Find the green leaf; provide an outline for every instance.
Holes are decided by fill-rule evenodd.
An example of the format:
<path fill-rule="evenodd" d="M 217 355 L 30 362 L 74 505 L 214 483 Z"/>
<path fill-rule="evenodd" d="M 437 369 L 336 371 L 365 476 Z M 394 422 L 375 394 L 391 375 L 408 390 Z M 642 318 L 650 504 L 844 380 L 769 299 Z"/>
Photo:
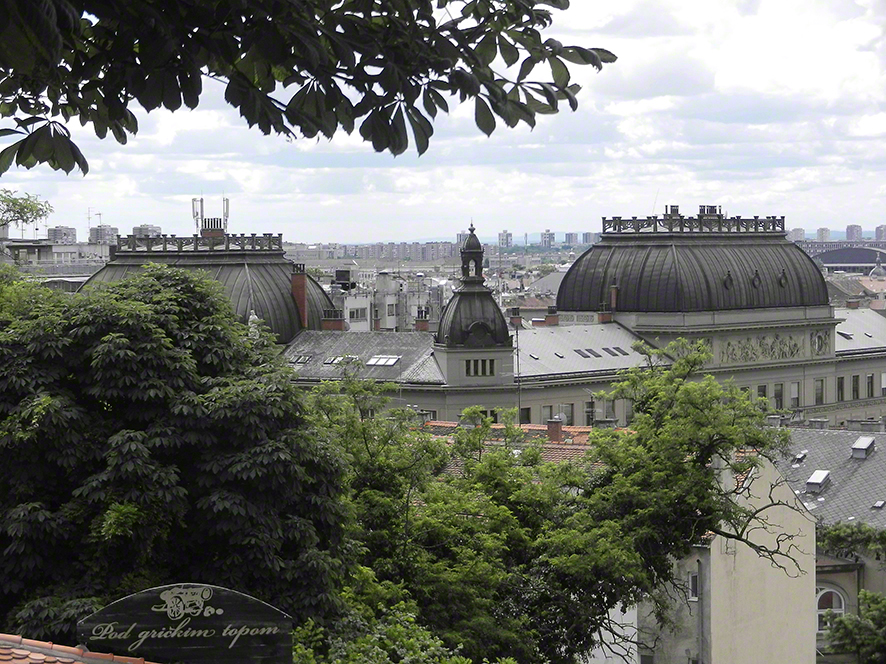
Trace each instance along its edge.
<path fill-rule="evenodd" d="M 521 65 L 519 73 L 517 79 L 518 82 L 523 81 L 531 72 L 535 66 L 536 60 L 532 56 L 528 56 Z"/>
<path fill-rule="evenodd" d="M 478 128 L 479 128 L 489 137 L 494 130 L 496 125 L 495 119 L 489 107 L 482 97 L 477 96 L 475 100 L 475 121 Z"/>
<path fill-rule="evenodd" d="M 0 152 L 0 175 L 6 172 L 12 164 L 22 141 L 19 141 L 9 146 Z"/>
<path fill-rule="evenodd" d="M 491 32 L 485 36 L 476 47 L 474 52 L 481 65 L 487 66 L 494 60 L 497 53 L 496 41 L 497 41 L 495 32 Z"/>
<path fill-rule="evenodd" d="M 432 124 L 422 115 L 418 109 L 413 107 L 408 109 L 407 116 L 411 126 L 418 153 L 420 155 L 424 154 L 427 150 L 429 146 L 429 139 L 433 132 Z"/>
<path fill-rule="evenodd" d="M 554 84 L 560 88 L 564 88 L 569 84 L 570 76 L 568 69 L 560 58 L 551 56 L 548 60 L 552 71 Z"/>
<path fill-rule="evenodd" d="M 513 66 L 519 59 L 519 51 L 508 39 L 504 34 L 498 36 L 498 44 L 501 55 L 507 66 Z"/>

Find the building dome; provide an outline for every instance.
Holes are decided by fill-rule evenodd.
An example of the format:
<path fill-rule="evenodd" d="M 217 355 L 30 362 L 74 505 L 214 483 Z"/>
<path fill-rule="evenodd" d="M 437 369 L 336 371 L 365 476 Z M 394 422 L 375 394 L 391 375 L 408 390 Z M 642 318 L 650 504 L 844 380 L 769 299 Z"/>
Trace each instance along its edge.
<path fill-rule="evenodd" d="M 868 276 L 873 280 L 878 281 L 886 281 L 886 269 L 882 266 L 880 257 L 878 254 L 877 258 L 876 265 L 871 271 Z"/>
<path fill-rule="evenodd" d="M 616 223 L 604 221 L 604 232 L 600 241 L 580 256 L 565 275 L 558 292 L 557 307 L 562 311 L 684 312 L 828 305 L 828 296 L 825 280 L 813 261 L 795 244 L 786 240 L 783 231 L 783 219 L 726 219 L 720 215 L 712 215 L 711 220 L 678 217 L 679 225 L 666 215 L 664 220 L 653 218 L 636 223 L 615 218 Z"/>
<path fill-rule="evenodd" d="M 511 338 L 506 321 L 489 288 L 484 285 L 485 280 L 482 274 L 483 250 L 472 225 L 461 250 L 462 266 L 462 285 L 456 288 L 451 299 L 444 308 L 435 338 L 435 343 L 447 346 L 482 347 L 511 345 Z"/>
<path fill-rule="evenodd" d="M 303 289 L 296 287 L 292 262 L 286 260 L 281 236 L 260 236 L 227 236 L 220 238 L 197 238 L 196 247 L 193 238 L 124 238 L 114 258 L 88 280 L 83 286 L 119 281 L 148 263 L 158 263 L 191 270 L 202 270 L 221 284 L 240 322 L 247 323 L 252 313 L 266 324 L 277 337 L 278 343 L 287 343 L 302 329 L 321 329 L 322 311 L 334 309 L 333 304 L 320 285 L 307 274 L 299 273 L 295 277 L 305 283 Z M 295 296 L 296 291 L 301 291 L 305 311 L 301 311 Z"/>

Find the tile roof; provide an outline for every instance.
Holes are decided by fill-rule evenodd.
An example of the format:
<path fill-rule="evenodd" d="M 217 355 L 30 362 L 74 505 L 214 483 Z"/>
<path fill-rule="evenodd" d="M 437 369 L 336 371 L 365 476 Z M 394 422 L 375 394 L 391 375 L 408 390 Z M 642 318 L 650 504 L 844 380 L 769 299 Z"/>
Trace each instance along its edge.
<path fill-rule="evenodd" d="M 837 430 L 791 429 L 791 458 L 778 463 L 778 467 L 797 496 L 801 499 L 812 514 L 826 523 L 858 521 L 880 528 L 886 528 L 886 507 L 874 508 L 876 501 L 886 501 L 886 433 Z M 871 436 L 885 449 L 873 451 L 867 458 L 852 458 L 851 446 L 860 436 Z M 806 482 L 816 470 L 829 470 L 829 481 L 820 493 L 806 493 Z M 802 453 L 806 455 L 801 459 L 797 456 Z"/>
<path fill-rule="evenodd" d="M 543 460 L 552 462 L 573 461 L 582 458 L 591 448 L 589 441 L 589 433 L 595 429 L 591 427 L 569 426 L 562 426 L 562 441 L 558 443 L 551 442 L 548 437 L 547 425 L 529 424 L 524 424 L 520 427 L 525 435 L 521 444 L 536 444 L 540 446 Z M 450 438 L 460 426 L 458 422 L 429 421 L 423 425 L 422 430 L 434 436 Z M 487 440 L 491 449 L 504 443 L 504 424 L 493 424 Z"/>
<path fill-rule="evenodd" d="M 138 658 L 91 652 L 78 647 L 72 647 L 23 638 L 22 636 L 5 634 L 0 633 L 0 662 L 43 664 L 106 664 L 110 662 L 124 664 L 158 664 Z"/>
<path fill-rule="evenodd" d="M 835 349 L 837 355 L 850 355 L 857 352 L 886 348 L 886 318 L 872 309 L 835 309 L 835 318 L 844 320 L 836 326 Z"/>

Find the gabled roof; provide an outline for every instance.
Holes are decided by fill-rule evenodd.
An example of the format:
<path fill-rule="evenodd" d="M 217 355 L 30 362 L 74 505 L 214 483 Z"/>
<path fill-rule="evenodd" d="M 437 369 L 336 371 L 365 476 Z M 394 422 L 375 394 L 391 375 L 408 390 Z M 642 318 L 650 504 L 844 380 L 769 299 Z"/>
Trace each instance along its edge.
<path fill-rule="evenodd" d="M 433 335 L 425 332 L 352 332 L 304 330 L 293 339 L 284 352 L 284 356 L 303 379 L 314 380 L 334 380 L 342 378 L 345 368 L 351 359 L 361 364 L 357 373 L 358 377 L 371 380 L 433 384 L 444 384 L 444 378 L 432 355 L 433 349 Z M 371 364 L 372 359 L 377 357 L 398 358 L 393 364 Z"/>
<path fill-rule="evenodd" d="M 0 634 L 0 661 L 10 661 L 25 664 L 105 664 L 109 663 L 132 664 L 157 664 L 138 658 L 90 652 L 78 647 L 72 647 L 24 638 L 18 635 Z"/>
<path fill-rule="evenodd" d="M 815 516 L 827 524 L 858 521 L 880 528 L 886 528 L 886 506 L 875 508 L 876 501 L 886 501 L 886 433 L 872 433 L 856 431 L 803 429 L 791 429 L 791 458 L 778 462 L 778 467 L 797 496 Z M 861 436 L 873 436 L 878 448 L 866 458 L 853 458 L 851 452 L 852 445 Z M 806 493 L 806 482 L 816 470 L 829 470 L 829 481 L 819 493 Z"/>

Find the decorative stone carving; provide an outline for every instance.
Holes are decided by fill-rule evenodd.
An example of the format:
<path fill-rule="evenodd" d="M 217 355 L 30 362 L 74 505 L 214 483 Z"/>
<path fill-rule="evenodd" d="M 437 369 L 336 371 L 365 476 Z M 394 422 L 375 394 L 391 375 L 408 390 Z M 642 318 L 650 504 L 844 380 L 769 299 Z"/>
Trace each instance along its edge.
<path fill-rule="evenodd" d="M 812 356 L 815 357 L 825 355 L 829 352 L 830 346 L 830 330 L 826 329 L 819 329 L 810 332 L 810 345 Z"/>
<path fill-rule="evenodd" d="M 802 356 L 803 352 L 802 336 L 774 334 L 772 335 L 761 335 L 734 340 L 727 340 L 722 343 L 720 349 L 720 363 L 725 364 L 740 364 L 749 363 L 761 360 L 769 360 L 773 361 L 790 359 Z"/>

